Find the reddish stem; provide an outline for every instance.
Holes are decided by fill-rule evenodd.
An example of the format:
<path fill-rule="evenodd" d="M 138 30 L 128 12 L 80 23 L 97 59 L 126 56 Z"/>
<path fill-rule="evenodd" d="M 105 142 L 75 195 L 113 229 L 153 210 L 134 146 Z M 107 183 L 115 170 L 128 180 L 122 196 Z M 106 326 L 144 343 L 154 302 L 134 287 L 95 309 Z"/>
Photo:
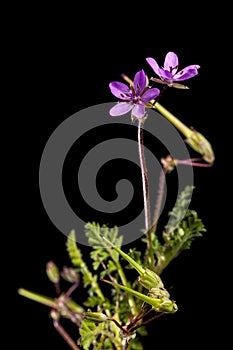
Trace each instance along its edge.
<path fill-rule="evenodd" d="M 71 338 L 69 335 L 64 329 L 61 325 L 57 320 L 54 320 L 53 323 L 55 328 L 62 337 L 65 340 L 72 350 L 80 350 L 78 346 L 76 344 Z"/>

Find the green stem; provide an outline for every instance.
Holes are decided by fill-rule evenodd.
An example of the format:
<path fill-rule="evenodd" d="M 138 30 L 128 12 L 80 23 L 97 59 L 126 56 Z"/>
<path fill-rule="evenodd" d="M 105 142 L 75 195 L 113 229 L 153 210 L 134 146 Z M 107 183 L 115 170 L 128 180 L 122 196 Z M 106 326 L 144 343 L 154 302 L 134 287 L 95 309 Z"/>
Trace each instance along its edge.
<path fill-rule="evenodd" d="M 29 299 L 42 304 L 49 307 L 53 309 L 57 309 L 57 300 L 43 295 L 32 292 L 22 288 L 21 287 L 18 291 L 18 294 Z M 66 302 L 67 307 L 72 311 L 76 313 L 80 313 L 81 314 L 84 310 L 83 308 L 70 299 L 69 298 Z"/>
<path fill-rule="evenodd" d="M 122 267 L 120 263 L 115 257 L 113 253 L 111 248 L 105 248 L 108 249 L 109 254 L 111 258 L 115 264 L 117 268 L 118 272 L 119 275 L 123 285 L 127 287 L 129 287 L 129 284 L 126 277 Z M 128 300 L 130 308 L 131 308 L 132 314 L 134 316 L 138 314 L 138 311 L 133 297 L 131 296 L 129 296 L 129 300 Z"/>
<path fill-rule="evenodd" d="M 56 309 L 57 307 L 56 301 L 53 299 L 46 296 L 35 293 L 22 288 L 21 287 L 18 291 L 18 292 L 20 295 L 25 297 L 29 299 L 37 302 L 52 308 Z"/>
<path fill-rule="evenodd" d="M 193 149 L 197 152 L 202 155 L 203 160 L 204 160 L 208 163 L 212 164 L 215 160 L 215 156 L 211 145 L 207 139 L 201 134 L 198 132 L 193 129 L 195 128 L 189 128 L 185 125 L 177 118 L 171 113 L 161 105 L 157 102 L 152 108 L 156 109 L 157 110 L 168 120 L 186 137 L 186 143 Z"/>
<path fill-rule="evenodd" d="M 177 307 L 175 303 L 169 299 L 160 298 L 160 296 L 156 297 L 151 297 L 147 295 L 140 293 L 139 292 L 135 290 L 119 284 L 118 283 L 114 283 L 110 281 L 106 280 L 103 279 L 103 281 L 113 286 L 123 290 L 133 295 L 137 298 L 146 303 L 152 306 L 155 311 L 160 312 L 173 313 L 177 311 Z M 164 301 L 166 301 L 166 305 L 165 305 Z"/>
<path fill-rule="evenodd" d="M 105 248 L 108 252 L 110 257 L 114 263 L 118 271 L 118 273 L 122 282 L 123 285 L 129 287 L 129 284 L 126 277 L 122 267 L 120 263 L 113 253 L 112 249 L 105 246 Z M 130 295 L 128 302 L 131 309 L 132 313 L 133 316 L 137 315 L 138 311 L 133 297 L 131 296 Z M 99 241 L 100 245 L 103 245 L 103 241 L 101 239 L 101 235 L 100 237 L 97 233 L 96 237 Z M 113 244 L 107 240 L 103 237 L 111 246 Z"/>
<path fill-rule="evenodd" d="M 184 124 L 170 112 L 160 104 L 157 102 L 154 106 L 155 109 L 157 110 L 168 120 L 187 138 L 191 137 L 193 133 L 194 132 Z"/>
<path fill-rule="evenodd" d="M 105 237 L 103 235 L 103 240 L 105 241 L 115 250 L 127 261 L 133 266 L 140 275 L 143 275 L 145 273 L 145 269 L 133 259 L 127 254 L 123 252 L 120 248 L 116 246 Z"/>
<path fill-rule="evenodd" d="M 92 274 L 89 270 L 85 262 L 83 260 L 81 264 L 82 265 L 80 265 L 82 273 L 87 275 L 89 275 L 91 282 L 92 280 L 92 285 L 93 289 L 98 296 L 99 296 L 104 302 L 105 298 L 97 282 L 92 278 Z"/>

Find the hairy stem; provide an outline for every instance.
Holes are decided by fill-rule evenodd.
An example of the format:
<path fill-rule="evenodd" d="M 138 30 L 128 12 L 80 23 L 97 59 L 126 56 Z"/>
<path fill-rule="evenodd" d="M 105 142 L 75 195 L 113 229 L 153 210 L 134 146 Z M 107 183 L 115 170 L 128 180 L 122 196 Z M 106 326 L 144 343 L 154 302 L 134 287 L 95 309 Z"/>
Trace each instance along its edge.
<path fill-rule="evenodd" d="M 73 284 L 68 290 L 65 294 L 66 298 L 69 298 L 74 291 L 76 290 L 79 285 L 79 282 L 77 282 Z"/>
<path fill-rule="evenodd" d="M 73 350 L 80 350 L 79 348 L 72 339 L 69 335 L 64 329 L 61 325 L 57 320 L 53 320 L 55 321 L 53 323 L 55 328 L 62 337 L 70 347 Z"/>
<path fill-rule="evenodd" d="M 147 236 L 147 253 L 149 265 L 153 268 L 154 264 L 154 257 L 152 243 L 150 229 L 151 224 L 150 221 L 150 210 L 149 189 L 149 183 L 147 174 L 147 170 L 145 156 L 144 151 L 143 136 L 143 132 L 142 123 L 139 119 L 138 124 L 138 141 L 139 155 L 141 171 L 142 176 L 143 198 L 144 204 L 145 224 L 145 228 Z"/>
<path fill-rule="evenodd" d="M 164 194 L 165 182 L 166 175 L 166 171 L 162 169 L 160 173 L 159 180 L 158 190 L 157 194 L 155 207 L 153 219 L 152 226 L 150 230 L 151 233 L 156 233 L 157 226 L 161 208 L 163 198 Z"/>
<path fill-rule="evenodd" d="M 142 123 L 139 119 L 138 126 L 138 140 L 139 154 L 141 170 L 142 175 L 143 195 L 144 204 L 145 220 L 145 226 L 146 232 L 148 232 L 150 227 L 150 214 L 149 193 L 149 184 L 148 180 L 146 163 L 144 151 L 143 136 L 143 130 Z"/>

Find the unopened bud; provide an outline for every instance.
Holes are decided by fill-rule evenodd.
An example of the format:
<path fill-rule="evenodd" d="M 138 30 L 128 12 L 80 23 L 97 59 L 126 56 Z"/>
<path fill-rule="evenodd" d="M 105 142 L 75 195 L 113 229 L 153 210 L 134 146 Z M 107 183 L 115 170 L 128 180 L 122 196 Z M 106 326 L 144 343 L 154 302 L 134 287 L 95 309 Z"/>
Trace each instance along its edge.
<path fill-rule="evenodd" d="M 52 283 L 58 283 L 60 279 L 59 270 L 57 266 L 51 261 L 47 263 L 46 268 L 46 272 L 49 279 Z"/>
<path fill-rule="evenodd" d="M 213 163 L 215 159 L 215 156 L 211 145 L 207 139 L 200 133 L 196 131 L 192 128 L 192 134 L 186 139 L 186 143 L 196 151 L 201 154 L 204 160 L 209 163 Z"/>
<path fill-rule="evenodd" d="M 72 268 L 64 267 L 62 272 L 61 273 L 62 278 L 71 283 L 75 283 L 79 282 L 80 278 L 78 272 L 74 269 Z"/>
<path fill-rule="evenodd" d="M 165 298 L 169 299 L 170 296 L 168 291 L 164 288 L 151 288 L 149 291 L 148 296 L 149 296 L 156 299 L 160 299 Z"/>
<path fill-rule="evenodd" d="M 160 309 L 160 312 L 169 313 L 174 313 L 178 310 L 178 306 L 177 305 L 174 301 L 167 299 L 165 299 L 165 300 L 161 302 L 159 309 Z"/>
<path fill-rule="evenodd" d="M 139 283 L 147 289 L 156 288 L 154 287 L 163 288 L 163 283 L 161 279 L 155 272 L 151 270 L 146 268 L 144 272 L 140 275 L 138 279 Z"/>
<path fill-rule="evenodd" d="M 92 322 L 96 322 L 100 323 L 106 321 L 108 318 L 105 314 L 97 312 L 95 312 L 87 311 L 85 314 L 85 319 Z"/>

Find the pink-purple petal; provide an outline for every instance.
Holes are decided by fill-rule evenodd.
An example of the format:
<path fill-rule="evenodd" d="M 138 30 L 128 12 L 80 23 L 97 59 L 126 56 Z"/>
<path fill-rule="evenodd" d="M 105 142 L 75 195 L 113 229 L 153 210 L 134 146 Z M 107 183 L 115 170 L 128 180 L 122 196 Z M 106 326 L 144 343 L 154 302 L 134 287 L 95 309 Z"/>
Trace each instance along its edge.
<path fill-rule="evenodd" d="M 173 74 L 170 72 L 161 68 L 159 68 L 159 75 L 162 79 L 167 80 L 171 80 L 173 78 Z"/>
<path fill-rule="evenodd" d="M 144 105 L 143 105 L 138 104 L 134 106 L 132 110 L 132 115 L 139 119 L 145 117 L 145 114 L 146 110 Z"/>
<path fill-rule="evenodd" d="M 129 88 L 126 84 L 119 82 L 113 82 L 109 84 L 110 89 L 113 95 L 122 100 L 126 100 L 130 98 L 131 94 L 131 92 Z"/>
<path fill-rule="evenodd" d="M 145 89 L 146 85 L 146 76 L 144 70 L 141 70 L 135 74 L 134 81 L 134 88 L 136 95 L 140 95 L 141 92 Z"/>
<path fill-rule="evenodd" d="M 189 79 L 197 75 L 198 73 L 198 69 L 201 67 L 198 65 L 191 65 L 187 67 L 180 71 L 176 74 L 174 75 L 173 80 L 176 81 L 181 81 Z"/>
<path fill-rule="evenodd" d="M 123 102 L 119 102 L 121 103 L 117 103 L 114 107 L 111 108 L 109 112 L 111 116 L 116 117 L 114 116 L 119 116 L 123 115 L 127 113 L 132 109 L 134 105 L 131 103 Z"/>
<path fill-rule="evenodd" d="M 174 52 L 168 52 L 165 58 L 164 64 L 164 68 L 165 70 L 172 71 L 174 75 L 177 71 L 178 67 L 179 64 L 178 57 Z"/>
<path fill-rule="evenodd" d="M 146 59 L 147 63 L 148 63 L 156 74 L 156 75 L 160 76 L 160 68 L 156 61 L 154 61 L 156 60 L 150 57 L 149 57 L 147 58 Z"/>
<path fill-rule="evenodd" d="M 156 98 L 160 94 L 160 90 L 156 88 L 152 88 L 144 92 L 142 96 L 141 95 L 141 100 L 145 103 L 147 103 Z"/>

